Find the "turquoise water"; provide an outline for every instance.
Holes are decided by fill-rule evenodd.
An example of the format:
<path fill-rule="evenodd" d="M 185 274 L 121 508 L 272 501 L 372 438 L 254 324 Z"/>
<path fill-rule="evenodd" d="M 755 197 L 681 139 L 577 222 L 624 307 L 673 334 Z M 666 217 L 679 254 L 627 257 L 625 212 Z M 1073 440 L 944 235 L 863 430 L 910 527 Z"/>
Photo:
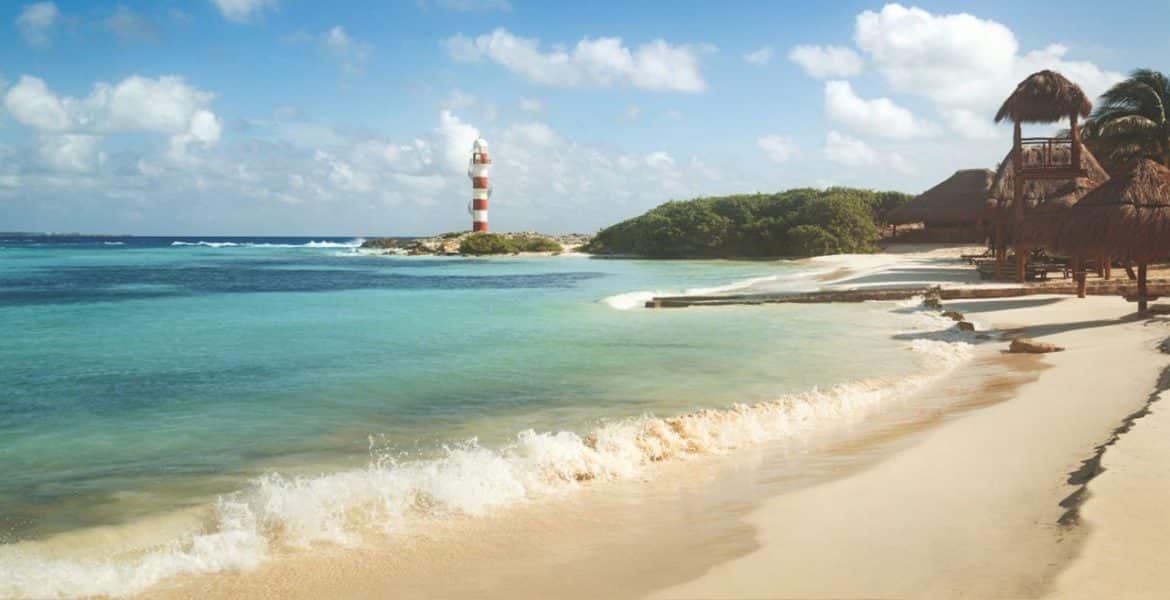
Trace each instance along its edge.
<path fill-rule="evenodd" d="M 671 310 L 640 310 L 631 292 L 696 290 L 767 277 L 796 289 L 815 285 L 813 268 L 803 263 L 765 262 L 601 260 L 584 257 L 514 257 L 483 259 L 369 256 L 357 253 L 347 239 L 0 238 L 0 320 L 5 328 L 0 363 L 0 543 L 25 552 L 28 543 L 102 526 L 123 526 L 153 515 L 205 506 L 263 485 L 265 473 L 322 477 L 378 463 L 378 477 L 399 477 L 430 464 L 446 486 L 460 487 L 462 471 L 437 468 L 462 448 L 502 455 L 527 430 L 585 436 L 603 426 L 646 415 L 667 416 L 770 400 L 815 388 L 918 370 L 917 357 L 891 335 L 905 325 L 889 319 L 889 305 L 736 307 Z M 16 556 L 25 571 L 40 567 L 0 545 L 0 563 Z M 495 492 L 469 491 L 478 503 Z M 386 513 L 381 519 L 409 518 L 405 513 Z M 467 500 L 446 501 L 456 511 Z M 212 521 L 200 533 L 224 527 Z M 301 514 L 296 519 L 334 518 Z"/>

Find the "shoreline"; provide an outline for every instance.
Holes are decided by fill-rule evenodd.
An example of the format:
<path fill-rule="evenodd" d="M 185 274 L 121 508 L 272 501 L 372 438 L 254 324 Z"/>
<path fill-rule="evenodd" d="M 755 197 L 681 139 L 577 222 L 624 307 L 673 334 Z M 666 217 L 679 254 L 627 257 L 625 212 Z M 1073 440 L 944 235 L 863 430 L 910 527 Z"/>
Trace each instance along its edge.
<path fill-rule="evenodd" d="M 1149 391 L 1157 377 L 1170 378 L 1170 358 L 1154 349 L 1167 335 L 1166 321 L 1127 318 L 1131 306 L 1118 298 L 1032 297 L 945 301 L 942 309 L 961 311 L 977 332 L 959 334 L 950 320 L 929 312 L 930 327 L 892 336 L 911 346 L 966 342 L 971 356 L 951 369 L 949 353 L 926 352 L 941 370 L 891 380 L 856 386 L 838 401 L 813 389 L 798 407 L 792 399 L 642 421 L 638 444 L 652 469 L 617 478 L 606 475 L 605 462 L 582 455 L 556 469 L 576 482 L 556 492 L 467 514 L 441 515 L 393 532 L 359 505 L 338 505 L 365 534 L 337 543 L 266 547 L 267 560 L 246 565 L 232 562 L 231 548 L 209 549 L 187 573 L 141 589 L 141 597 L 381 597 L 390 589 L 399 597 L 476 596 L 641 597 L 1011 597 L 1066 593 L 1094 576 L 1095 531 L 1118 523 L 1115 494 L 1097 494 L 1102 464 L 1111 469 L 1115 449 L 1158 414 Z M 829 289 L 932 276 L 964 282 L 961 269 L 944 268 L 953 249 L 893 257 L 843 257 L 809 262 L 827 269 L 812 279 Z M 1049 355 L 1008 355 L 1002 351 L 1015 335 L 1066 345 L 1068 351 Z M 786 433 L 792 414 L 808 421 L 788 435 L 763 435 L 782 423 Z M 261 522 L 263 535 L 280 540 L 280 527 L 307 523 Z M 906 303 L 885 303 L 878 314 L 916 312 Z M 720 438 L 719 430 L 737 434 L 762 425 L 761 437 Z M 1068 516 L 1079 509 L 1086 517 L 1079 525 Z M 581 439 L 588 448 L 600 449 L 592 435 Z M 751 286 L 780 285 L 769 276 Z M 712 445 L 699 452 L 684 450 L 695 443 Z"/>
<path fill-rule="evenodd" d="M 1096 479 L 1080 480 L 1076 476 L 1084 461 L 1130 417 L 1140 412 L 1170 358 L 1155 349 L 1166 333 L 1165 327 L 1145 327 L 1148 322 L 1122 319 L 1130 308 L 1118 298 L 1079 300 L 1054 297 L 1050 303 L 987 300 L 944 304 L 944 308 L 978 314 L 981 321 L 1067 346 L 1068 351 L 1035 358 L 1050 367 L 1035 380 L 1020 387 L 1010 400 L 974 412 L 931 431 L 921 443 L 861 475 L 802 492 L 774 498 L 746 519 L 756 529 L 761 548 L 752 554 L 722 564 L 684 584 L 658 591 L 653 598 L 794 596 L 799 597 L 1032 597 L 1059 593 L 1055 585 L 1095 542 L 1092 529 L 1061 522 L 1080 486 L 1088 486 L 1087 509 L 1091 513 Z M 1097 565 L 1084 564 L 1082 570 L 1094 572 Z M 901 498 L 905 504 L 891 503 L 890 496 Z M 1094 331 L 1100 327 L 1114 328 L 1107 333 Z M 995 309 L 994 303 L 1017 305 Z"/>
<path fill-rule="evenodd" d="M 753 530 L 740 522 L 747 512 L 773 494 L 817 486 L 841 477 L 844 472 L 866 470 L 947 415 L 987 403 L 987 399 L 973 399 L 970 405 L 925 407 L 907 400 L 932 388 L 928 385 L 907 396 L 892 396 L 873 416 L 834 423 L 833 430 L 814 437 L 781 439 L 660 462 L 642 476 L 581 487 L 571 493 L 507 507 L 483 517 L 459 517 L 423 534 L 382 539 L 354 548 L 314 548 L 313 553 L 279 557 L 249 572 L 186 576 L 145 591 L 143 598 L 254 598 L 379 597 L 378 591 L 392 589 L 398 598 L 452 597 L 503 598 L 525 597 L 596 598 L 600 597 L 637 598 L 685 579 L 687 573 L 707 570 L 720 562 L 744 555 L 755 549 Z M 1008 390 L 1022 374 L 989 363 L 994 381 Z M 944 376 L 933 381 L 954 389 L 971 388 L 969 377 L 958 383 Z"/>
<path fill-rule="evenodd" d="M 512 507 L 487 519 L 465 518 L 444 533 L 435 533 L 397 548 L 336 549 L 261 565 L 256 571 L 189 577 L 147 591 L 144 597 L 178 598 L 207 596 L 258 597 L 335 593 L 343 597 L 373 597 L 376 590 L 394 589 L 402 598 L 451 594 L 514 598 L 515 590 L 571 597 L 727 598 L 768 596 L 1031 597 L 1057 593 L 1059 582 L 1093 543 L 1092 527 L 1065 522 L 1070 510 L 1082 508 L 1097 479 L 1076 477 L 1108 438 L 1148 402 L 1150 389 L 1170 359 L 1154 349 L 1166 331 L 1126 317 L 1131 307 L 1120 299 L 1031 296 L 1024 298 L 947 301 L 943 309 L 959 310 L 981 327 L 1066 345 L 1067 352 L 1043 356 L 1001 354 L 1007 343 L 1002 338 L 983 342 L 969 365 L 921 393 L 968 394 L 960 401 L 938 406 L 914 405 L 910 419 L 897 422 L 897 409 L 861 426 L 878 429 L 819 448 L 825 455 L 808 459 L 806 446 L 796 455 L 781 442 L 669 465 L 650 478 L 592 487 L 574 497 Z M 886 280 L 888 271 L 908 258 L 933 269 L 932 259 L 901 255 L 896 259 L 834 269 L 844 278 L 824 282 L 827 287 L 848 285 L 850 279 Z M 421 556 L 468 572 L 441 576 L 408 557 Z M 540 552 L 515 550 L 517 557 L 496 557 L 490 552 L 530 541 L 545 544 Z M 328 554 L 332 575 L 326 577 L 314 563 Z M 582 516 L 563 522 L 566 504 Z M 622 531 L 597 530 L 600 523 L 615 524 Z M 473 539 L 453 554 L 448 546 Z M 626 564 L 598 554 L 624 556 Z M 557 587 L 571 581 L 573 592 Z M 696 517 L 705 525 L 695 534 Z"/>

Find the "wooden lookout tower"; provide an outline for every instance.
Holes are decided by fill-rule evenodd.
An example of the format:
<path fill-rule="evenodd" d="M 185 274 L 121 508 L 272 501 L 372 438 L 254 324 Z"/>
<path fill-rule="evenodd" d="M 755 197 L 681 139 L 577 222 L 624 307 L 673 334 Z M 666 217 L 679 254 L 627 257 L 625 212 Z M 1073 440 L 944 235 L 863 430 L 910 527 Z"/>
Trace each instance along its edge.
<path fill-rule="evenodd" d="M 1009 229 L 1013 231 L 1010 241 L 1016 255 L 1016 278 L 1024 282 L 1027 254 L 1033 244 L 1018 233 L 1028 203 L 1024 192 L 1030 181 L 1047 185 L 1054 180 L 1074 181 L 1083 180 L 1089 175 L 1083 159 L 1086 152 L 1081 141 L 1079 118 L 1089 116 L 1092 106 L 1082 89 L 1060 74 L 1048 69 L 1033 74 L 1024 79 L 1002 105 L 995 117 L 995 123 L 1009 118 L 1014 124 L 1013 146 L 1009 155 L 1012 178 L 1011 198 L 1000 197 L 995 221 L 996 257 L 1001 265 L 1006 258 Z M 1022 123 L 1055 123 L 1066 119 L 1069 124 L 1069 135 L 1065 137 L 1022 137 Z"/>

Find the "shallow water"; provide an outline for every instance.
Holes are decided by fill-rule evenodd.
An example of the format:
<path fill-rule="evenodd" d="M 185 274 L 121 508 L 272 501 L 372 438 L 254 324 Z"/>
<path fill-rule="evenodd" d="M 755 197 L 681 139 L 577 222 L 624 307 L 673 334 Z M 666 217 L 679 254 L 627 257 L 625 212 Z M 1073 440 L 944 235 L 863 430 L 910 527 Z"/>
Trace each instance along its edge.
<path fill-rule="evenodd" d="M 773 288 L 810 289 L 824 269 L 797 262 L 624 261 L 569 257 L 467 259 L 361 255 L 349 239 L 135 238 L 0 238 L 0 318 L 5 328 L 0 361 L 0 571 L 0 592 L 32 594 L 121 593 L 179 572 L 230 568 L 261 560 L 276 546 L 352 542 L 347 529 L 355 514 L 399 530 L 432 513 L 477 514 L 585 480 L 624 477 L 672 454 L 724 450 L 756 439 L 808 433 L 824 420 L 847 418 L 899 390 L 909 376 L 947 361 L 948 348 L 918 347 L 893 335 L 923 324 L 887 304 L 814 305 L 650 311 L 637 307 L 653 291 L 678 293 L 767 280 Z M 667 422 L 650 419 L 731 407 L 737 403 L 764 405 Z"/>

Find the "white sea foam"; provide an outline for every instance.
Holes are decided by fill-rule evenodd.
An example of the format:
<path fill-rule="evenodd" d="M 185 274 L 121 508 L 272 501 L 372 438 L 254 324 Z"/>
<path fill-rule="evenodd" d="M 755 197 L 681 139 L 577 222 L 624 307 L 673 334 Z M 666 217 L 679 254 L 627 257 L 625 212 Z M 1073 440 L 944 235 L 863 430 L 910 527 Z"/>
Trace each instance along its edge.
<path fill-rule="evenodd" d="M 969 343 L 941 340 L 928 335 L 953 324 L 923 310 L 907 319 L 909 330 L 925 336 L 910 342 L 910 349 L 923 358 L 924 371 L 915 375 L 863 380 L 810 391 L 752 405 L 739 404 L 725 409 L 707 409 L 672 417 L 645 416 L 604 423 L 584 435 L 568 431 L 549 432 L 523 431 L 502 448 L 485 448 L 473 440 L 446 448 L 440 458 L 403 461 L 374 452 L 374 459 L 364 468 L 310 477 L 291 477 L 273 474 L 257 478 L 247 488 L 218 499 L 211 522 L 164 546 L 148 552 L 133 552 L 119 560 L 92 561 L 56 556 L 38 549 L 36 542 L 0 547 L 0 597 L 45 597 L 131 594 L 177 574 L 252 569 L 277 551 L 326 544 L 357 545 L 370 531 L 411 531 L 433 519 L 453 515 L 482 515 L 497 507 L 531 501 L 600 481 L 627 479 L 648 474 L 657 463 L 711 453 L 721 453 L 752 444 L 813 434 L 865 418 L 889 401 L 904 398 L 948 373 L 972 355 Z"/>
<path fill-rule="evenodd" d="M 769 282 L 794 281 L 813 278 L 821 272 L 804 272 L 796 275 L 782 275 L 765 276 L 746 279 L 719 286 L 700 288 L 691 288 L 680 292 L 664 290 L 641 290 L 622 293 L 603 298 L 601 302 L 617 310 L 627 310 L 644 307 L 646 302 L 658 296 L 696 296 L 717 294 L 741 290 Z"/>
<path fill-rule="evenodd" d="M 104 240 L 103 245 L 112 246 L 120 246 L 125 245 L 125 243 L 120 241 L 105 241 Z"/>
<path fill-rule="evenodd" d="M 173 241 L 170 246 L 194 246 L 199 247 L 222 248 L 242 247 L 247 248 L 358 248 L 366 240 L 358 238 L 345 242 L 311 241 L 301 244 L 286 244 L 238 242 L 211 242 L 202 240 L 195 242 Z"/>

